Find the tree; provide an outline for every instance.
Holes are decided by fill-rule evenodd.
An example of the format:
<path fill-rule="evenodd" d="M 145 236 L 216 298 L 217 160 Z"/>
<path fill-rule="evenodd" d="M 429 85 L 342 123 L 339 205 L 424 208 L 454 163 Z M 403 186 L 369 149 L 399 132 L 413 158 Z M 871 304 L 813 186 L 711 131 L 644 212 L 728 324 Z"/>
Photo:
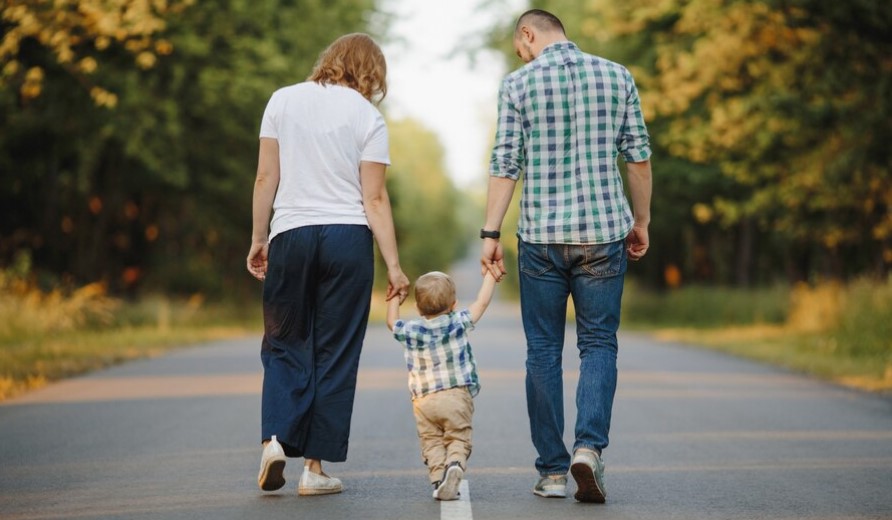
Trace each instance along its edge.
<path fill-rule="evenodd" d="M 409 277 L 413 279 L 427 272 L 435 270 L 447 271 L 465 250 L 467 234 L 461 226 L 457 213 L 459 206 L 459 194 L 444 170 L 443 149 L 436 136 L 416 121 L 409 119 L 388 122 L 393 163 L 388 172 L 388 190 L 392 204 L 402 267 Z"/>
<path fill-rule="evenodd" d="M 31 251 L 36 270 L 76 282 L 106 280 L 112 289 L 137 291 L 140 287 L 183 292 L 203 291 L 218 295 L 249 289 L 243 263 L 250 235 L 251 190 L 256 164 L 259 121 L 266 101 L 276 88 L 306 79 L 319 52 L 340 34 L 369 29 L 374 0 L 301 1 L 287 0 L 225 0 L 195 3 L 173 15 L 173 2 L 147 2 L 165 25 L 151 33 L 155 43 L 170 42 L 170 54 L 158 53 L 153 67 L 140 67 L 138 53 L 115 43 L 93 53 L 103 35 L 76 27 L 69 31 L 79 38 L 71 50 L 94 56 L 97 66 L 88 79 L 115 96 L 116 103 L 98 106 L 90 88 L 85 90 L 53 48 L 42 45 L 37 37 L 23 36 L 11 55 L 21 70 L 43 70 L 40 96 L 24 98 L 19 85 L 0 84 L 0 172 L 9 182 L 0 183 L 0 261 L 7 262 L 20 251 Z M 136 2 L 91 2 L 115 10 Z"/>
<path fill-rule="evenodd" d="M 884 144 L 892 132 L 889 101 L 892 97 L 892 35 L 892 5 L 864 0 L 842 3 L 810 0 L 632 0 L 625 2 L 552 0 L 532 3 L 557 13 L 567 23 L 568 35 L 586 50 L 628 65 L 637 79 L 655 150 L 655 189 L 652 251 L 663 266 L 680 265 L 688 277 L 745 283 L 768 280 L 782 273 L 795 280 L 823 273 L 840 277 L 870 270 L 883 275 L 892 264 L 892 179 L 890 149 Z"/>
<path fill-rule="evenodd" d="M 734 251 L 727 251 L 720 239 L 724 235 L 707 222 L 698 221 L 693 209 L 716 193 L 733 194 L 732 183 L 719 175 L 718 169 L 707 165 L 697 165 L 681 158 L 672 158 L 659 139 L 668 125 L 667 119 L 656 118 L 653 105 L 646 99 L 642 106 L 645 113 L 655 155 L 655 195 L 652 201 L 653 218 L 650 229 L 651 247 L 646 261 L 635 265 L 629 273 L 651 285 L 660 286 L 667 284 L 665 273 L 679 271 L 684 281 L 695 280 L 703 282 L 728 281 L 732 275 L 725 266 L 734 261 Z M 630 68 L 643 96 L 648 92 L 641 80 L 647 77 L 647 67 L 654 59 L 652 35 L 641 31 L 631 33 L 620 39 L 603 28 L 602 7 L 596 2 L 580 2 L 573 0 L 552 0 L 533 3 L 532 7 L 542 8 L 555 13 L 562 19 L 569 38 L 578 44 L 582 50 L 623 64 Z M 515 57 L 511 42 L 514 20 L 507 20 L 510 25 L 494 29 L 490 45 L 501 50 L 516 68 L 523 64 Z"/>
<path fill-rule="evenodd" d="M 656 107 L 657 117 L 671 121 L 661 141 L 672 155 L 698 163 L 717 165 L 739 190 L 734 197 L 718 195 L 710 203 L 718 218 L 728 225 L 750 222 L 790 244 L 785 253 L 790 264 L 798 257 L 806 257 L 797 275 L 806 276 L 815 270 L 809 254 L 818 249 L 828 261 L 825 271 L 837 277 L 878 266 L 885 273 L 891 261 L 892 216 L 888 210 L 892 195 L 892 156 L 885 142 L 892 132 L 888 99 L 892 99 L 892 38 L 887 31 L 892 21 L 892 5 L 858 0 L 837 5 L 819 0 L 761 1 L 678 0 L 656 4 L 642 0 L 606 7 L 604 27 L 617 27 L 613 33 L 622 39 L 640 31 L 651 34 L 656 56 L 646 86 L 645 102 Z M 618 24 L 620 17 L 633 23 Z"/>
<path fill-rule="evenodd" d="M 7 0 L 2 11 L 4 32 L 0 45 L 0 62 L 4 63 L 0 76 L 0 81 L 19 86 L 20 95 L 25 101 L 39 96 L 43 89 L 44 69 L 21 59 L 22 45 L 37 43 L 50 51 L 56 64 L 63 68 L 88 91 L 97 105 L 114 107 L 118 97 L 90 79 L 99 66 L 96 55 L 113 46 L 123 48 L 133 56 L 134 64 L 141 69 L 150 69 L 160 56 L 168 55 L 174 50 L 170 42 L 156 37 L 165 27 L 165 17 L 180 14 L 193 0 Z"/>

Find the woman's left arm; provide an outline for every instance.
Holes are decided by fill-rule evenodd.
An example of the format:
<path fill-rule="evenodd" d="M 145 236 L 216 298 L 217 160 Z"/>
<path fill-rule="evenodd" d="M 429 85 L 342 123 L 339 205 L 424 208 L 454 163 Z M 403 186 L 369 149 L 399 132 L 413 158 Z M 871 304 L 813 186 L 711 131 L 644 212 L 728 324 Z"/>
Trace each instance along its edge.
<path fill-rule="evenodd" d="M 361 161 L 360 166 L 360 178 L 362 190 L 363 204 L 369 224 L 387 267 L 389 284 L 387 294 L 388 300 L 398 295 L 401 303 L 408 295 L 409 280 L 402 271 L 400 266 L 391 207 L 388 193 L 386 189 L 385 177 L 386 165 L 382 163 Z"/>
<path fill-rule="evenodd" d="M 279 147 L 277 139 L 269 138 L 261 138 L 260 142 L 257 173 L 255 181 L 253 196 L 253 219 L 251 244 L 247 259 L 247 269 L 257 280 L 264 280 L 267 266 L 269 227 L 273 204 L 280 179 Z"/>

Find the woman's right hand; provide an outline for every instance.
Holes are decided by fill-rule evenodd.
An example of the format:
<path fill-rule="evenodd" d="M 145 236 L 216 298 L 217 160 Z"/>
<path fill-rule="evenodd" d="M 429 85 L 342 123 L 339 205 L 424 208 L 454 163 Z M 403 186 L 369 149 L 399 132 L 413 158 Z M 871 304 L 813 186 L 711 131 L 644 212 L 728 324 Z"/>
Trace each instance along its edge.
<path fill-rule="evenodd" d="M 261 281 L 265 279 L 268 263 L 268 243 L 264 241 L 265 242 L 252 242 L 247 258 L 247 270 L 256 278 Z"/>
<path fill-rule="evenodd" d="M 410 283 L 406 275 L 402 272 L 401 268 L 398 267 L 393 269 L 388 270 L 388 285 L 386 297 L 388 301 L 395 297 L 399 297 L 400 303 L 403 303 L 407 297 Z"/>

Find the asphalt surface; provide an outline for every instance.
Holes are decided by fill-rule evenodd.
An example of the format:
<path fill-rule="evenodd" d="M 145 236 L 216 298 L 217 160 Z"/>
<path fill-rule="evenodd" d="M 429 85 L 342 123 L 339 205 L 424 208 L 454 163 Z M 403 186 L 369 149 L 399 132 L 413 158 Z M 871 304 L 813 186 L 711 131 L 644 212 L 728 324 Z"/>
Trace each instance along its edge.
<path fill-rule="evenodd" d="M 483 386 L 476 403 L 474 450 L 466 476 L 466 511 L 456 516 L 432 499 L 419 453 L 400 348 L 381 324 L 370 327 L 363 352 L 348 462 L 326 465 L 326 470 L 345 481 L 345 493 L 326 497 L 299 497 L 294 493 L 302 464 L 293 458 L 286 469 L 287 486 L 269 495 L 258 491 L 260 382 L 259 339 L 255 337 L 183 349 L 164 357 L 132 363 L 53 385 L 0 405 L 0 518 L 7 520 L 75 518 L 318 519 L 453 519 L 469 512 L 476 519 L 892 519 L 892 401 L 716 353 L 678 345 L 653 342 L 644 335 L 621 334 L 619 385 L 610 447 L 606 451 L 608 504 L 596 505 L 536 497 L 529 492 L 536 479 L 524 399 L 524 340 L 516 305 L 496 303 L 471 335 Z M 572 325 L 568 327 L 565 363 L 568 445 L 575 415 L 572 407 L 577 363 Z M 473 279 L 457 278 L 465 288 Z M 464 302 L 475 291 L 463 290 Z"/>

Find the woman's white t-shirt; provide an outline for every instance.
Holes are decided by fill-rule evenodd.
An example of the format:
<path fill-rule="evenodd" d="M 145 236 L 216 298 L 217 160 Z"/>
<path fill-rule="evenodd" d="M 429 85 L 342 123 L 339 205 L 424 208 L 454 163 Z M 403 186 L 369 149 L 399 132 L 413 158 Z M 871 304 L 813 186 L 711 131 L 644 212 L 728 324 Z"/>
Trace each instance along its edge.
<path fill-rule="evenodd" d="M 345 224 L 368 225 L 363 205 L 359 171 L 360 160 L 390 165 L 387 127 L 381 113 L 357 91 L 347 87 L 304 82 L 277 90 L 269 100 L 261 122 L 260 137 L 277 139 L 279 148 L 280 179 L 273 207 L 274 213 L 271 224 L 270 241 L 278 234 L 293 228 L 312 225 Z"/>

